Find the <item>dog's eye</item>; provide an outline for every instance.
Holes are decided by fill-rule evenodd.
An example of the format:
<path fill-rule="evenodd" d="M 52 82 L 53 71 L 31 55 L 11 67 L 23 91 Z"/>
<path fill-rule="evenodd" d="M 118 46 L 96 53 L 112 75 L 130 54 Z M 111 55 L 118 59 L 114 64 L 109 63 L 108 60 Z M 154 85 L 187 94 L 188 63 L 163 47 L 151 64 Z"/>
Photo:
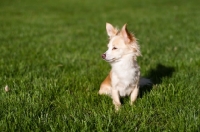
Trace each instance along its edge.
<path fill-rule="evenodd" d="M 112 50 L 116 50 L 118 48 L 114 47 L 113 48 Z"/>

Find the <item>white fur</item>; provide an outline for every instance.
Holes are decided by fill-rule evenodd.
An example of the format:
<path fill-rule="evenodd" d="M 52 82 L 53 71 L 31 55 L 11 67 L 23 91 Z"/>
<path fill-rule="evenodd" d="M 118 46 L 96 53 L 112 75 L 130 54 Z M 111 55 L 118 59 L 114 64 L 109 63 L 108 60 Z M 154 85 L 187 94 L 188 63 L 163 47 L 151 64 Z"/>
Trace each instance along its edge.
<path fill-rule="evenodd" d="M 138 65 L 137 64 L 136 60 L 134 63 L 132 56 L 132 54 L 127 54 L 129 55 L 125 55 L 122 60 L 114 63 L 111 63 L 112 68 L 111 73 L 112 71 L 112 77 L 111 75 L 112 81 L 112 85 L 113 89 L 115 89 L 119 91 L 119 95 L 121 96 L 125 96 L 130 95 L 130 94 L 135 87 L 137 86 L 138 81 L 139 80 L 135 78 L 136 76 L 139 77 L 139 75 L 135 75 L 135 72 L 139 72 L 139 67 L 135 68 L 134 69 L 134 65 Z"/>
<path fill-rule="evenodd" d="M 110 24 L 107 24 L 106 26 L 108 37 L 109 35 L 110 39 L 108 46 L 108 50 L 104 53 L 103 59 L 110 63 L 112 68 L 110 74 L 110 79 L 109 81 L 107 77 L 102 83 L 99 92 L 101 94 L 110 94 L 113 100 L 113 104 L 115 105 L 116 110 L 118 110 L 121 104 L 120 99 L 120 97 L 127 96 L 131 95 L 130 96 L 131 101 L 131 105 L 136 99 L 138 95 L 139 91 L 139 87 L 140 69 L 137 63 L 136 59 L 140 54 L 139 46 L 138 45 L 135 37 L 128 32 L 126 28 L 126 25 L 124 25 L 120 33 Z M 110 84 L 109 86 L 109 82 L 110 80 Z"/>

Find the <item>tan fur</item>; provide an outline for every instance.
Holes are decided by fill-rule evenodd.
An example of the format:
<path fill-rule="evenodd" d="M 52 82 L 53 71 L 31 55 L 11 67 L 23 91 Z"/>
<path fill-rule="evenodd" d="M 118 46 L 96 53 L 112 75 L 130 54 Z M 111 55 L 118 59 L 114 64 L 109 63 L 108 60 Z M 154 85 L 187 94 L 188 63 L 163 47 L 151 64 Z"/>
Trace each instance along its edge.
<path fill-rule="evenodd" d="M 121 31 L 119 31 L 110 24 L 106 22 L 106 28 L 110 41 L 108 45 L 108 49 L 102 56 L 102 58 L 111 64 L 112 68 L 109 74 L 101 84 L 99 92 L 99 94 L 104 94 L 109 95 L 111 96 L 113 100 L 113 104 L 115 105 L 115 109 L 118 110 L 121 105 L 120 98 L 122 96 L 129 96 L 130 94 L 131 105 L 135 101 L 138 95 L 139 91 L 139 86 L 138 86 L 140 75 L 140 69 L 137 63 L 137 56 L 141 55 L 140 51 L 139 46 L 137 43 L 137 40 L 134 35 L 129 32 L 128 32 L 126 24 L 122 27 Z"/>
<path fill-rule="evenodd" d="M 105 79 L 101 84 L 99 92 L 99 94 L 103 94 L 110 95 L 111 93 L 110 94 L 111 90 L 111 79 L 110 74 L 112 73 L 109 73 L 107 77 Z"/>

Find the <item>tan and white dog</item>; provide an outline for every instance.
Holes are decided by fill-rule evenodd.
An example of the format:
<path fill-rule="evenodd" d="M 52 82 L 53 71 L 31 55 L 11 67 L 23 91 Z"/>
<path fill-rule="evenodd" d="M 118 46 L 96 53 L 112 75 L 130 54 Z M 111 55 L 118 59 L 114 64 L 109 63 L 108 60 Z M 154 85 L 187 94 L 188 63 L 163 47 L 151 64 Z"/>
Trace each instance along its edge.
<path fill-rule="evenodd" d="M 115 105 L 115 109 L 118 110 L 121 105 L 120 98 L 121 97 L 128 96 L 130 95 L 131 106 L 133 103 L 137 98 L 139 91 L 140 69 L 140 68 L 137 63 L 137 56 L 141 55 L 140 51 L 139 46 L 136 39 L 133 34 L 129 33 L 127 29 L 127 25 L 125 24 L 120 31 L 112 26 L 111 24 L 107 23 L 106 22 L 106 27 L 107 33 L 109 37 L 108 49 L 102 56 L 102 58 L 106 61 L 110 63 L 112 68 L 109 74 L 106 78 L 102 83 L 100 87 L 99 94 L 104 94 L 109 95 L 111 96 L 113 100 L 113 104 Z"/>

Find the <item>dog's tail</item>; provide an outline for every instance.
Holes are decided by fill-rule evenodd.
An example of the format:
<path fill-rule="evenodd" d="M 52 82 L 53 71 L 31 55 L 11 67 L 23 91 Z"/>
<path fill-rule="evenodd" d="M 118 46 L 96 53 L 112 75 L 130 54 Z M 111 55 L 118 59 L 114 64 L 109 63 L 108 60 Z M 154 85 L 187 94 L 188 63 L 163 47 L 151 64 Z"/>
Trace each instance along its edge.
<path fill-rule="evenodd" d="M 150 86 L 154 85 L 153 84 L 151 80 L 146 78 L 142 78 L 142 76 L 139 81 L 139 87 Z"/>

